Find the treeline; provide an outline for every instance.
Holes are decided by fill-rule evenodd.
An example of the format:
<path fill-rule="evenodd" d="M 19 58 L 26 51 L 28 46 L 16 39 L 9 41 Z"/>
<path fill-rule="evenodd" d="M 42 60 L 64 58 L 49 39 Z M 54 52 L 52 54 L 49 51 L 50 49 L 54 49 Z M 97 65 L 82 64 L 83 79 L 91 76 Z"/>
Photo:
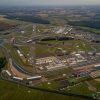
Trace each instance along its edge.
<path fill-rule="evenodd" d="M 42 24 L 50 24 L 50 21 L 47 20 L 37 16 L 27 15 L 9 15 L 5 18 L 12 19 L 17 19 L 18 20 L 30 22 Z"/>
<path fill-rule="evenodd" d="M 7 62 L 5 57 L 1 57 L 0 60 L 0 70 L 6 65 L 6 61 Z"/>
<path fill-rule="evenodd" d="M 69 21 L 68 23 L 69 25 L 80 26 L 92 28 L 96 29 L 100 29 L 100 21 L 94 21 L 91 20 L 87 21 Z"/>
<path fill-rule="evenodd" d="M 74 40 L 74 38 L 70 37 L 54 37 L 56 38 L 50 37 L 48 37 L 41 40 L 42 41 L 48 41 L 57 40 L 61 41 L 66 40 Z"/>

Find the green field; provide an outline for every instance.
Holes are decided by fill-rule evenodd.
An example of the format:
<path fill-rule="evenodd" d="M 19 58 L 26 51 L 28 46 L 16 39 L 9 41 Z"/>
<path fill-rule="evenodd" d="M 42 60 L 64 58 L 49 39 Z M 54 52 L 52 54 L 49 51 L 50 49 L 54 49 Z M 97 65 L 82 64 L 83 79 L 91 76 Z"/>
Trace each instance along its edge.
<path fill-rule="evenodd" d="M 38 85 L 37 87 L 47 89 L 57 89 L 62 86 L 61 85 L 61 84 L 57 82 L 53 81 L 54 82 L 45 82 Z"/>
<path fill-rule="evenodd" d="M 83 83 L 80 83 L 74 86 L 69 87 L 69 90 L 70 92 L 79 94 L 84 95 L 93 96 L 91 95 L 95 92 L 90 91 L 88 88 L 87 84 Z M 67 89 L 67 91 L 68 91 L 68 90 Z"/>
<path fill-rule="evenodd" d="M 82 40 L 70 40 L 60 41 L 52 40 L 50 41 L 42 41 L 41 44 L 36 44 L 36 54 L 37 56 L 41 56 L 45 55 L 43 56 L 48 55 L 55 55 L 55 51 L 59 48 L 63 48 L 61 49 L 68 51 L 66 52 L 71 52 L 81 50 L 86 51 L 90 51 L 95 50 L 93 48 L 95 47 L 90 46 L 92 45 L 87 42 Z M 48 46 L 48 44 L 50 45 L 52 46 Z"/>
<path fill-rule="evenodd" d="M 89 81 L 90 84 L 98 90 L 96 91 L 100 91 L 100 81 L 95 81 L 97 80 L 100 80 L 100 78 L 96 78 L 98 79 Z"/>
<path fill-rule="evenodd" d="M 49 71 L 42 74 L 44 74 L 46 78 L 50 79 L 54 79 L 58 77 L 62 77 L 64 75 L 62 74 L 67 74 L 68 75 L 72 73 L 73 72 L 72 68 L 63 68 L 61 69 L 55 70 L 51 72 L 52 71 Z"/>
<path fill-rule="evenodd" d="M 77 97 L 68 96 L 52 93 L 39 91 L 39 90 L 30 89 L 26 87 L 15 84 L 8 82 L 0 80 L 0 100 L 87 100 L 89 99 L 84 99 Z"/>

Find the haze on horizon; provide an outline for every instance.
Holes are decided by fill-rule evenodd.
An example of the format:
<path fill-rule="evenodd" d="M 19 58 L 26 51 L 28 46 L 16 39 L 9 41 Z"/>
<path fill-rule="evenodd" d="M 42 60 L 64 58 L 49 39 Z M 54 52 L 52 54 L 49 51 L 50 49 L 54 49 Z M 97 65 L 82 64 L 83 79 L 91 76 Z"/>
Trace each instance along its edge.
<path fill-rule="evenodd" d="M 15 6 L 19 5 L 20 7 L 20 5 L 25 6 L 30 6 L 35 5 L 39 6 L 46 5 L 100 5 L 100 0 L 0 0 L 0 5 L 5 6 L 9 5 L 7 6 L 11 5 L 9 6 Z"/>

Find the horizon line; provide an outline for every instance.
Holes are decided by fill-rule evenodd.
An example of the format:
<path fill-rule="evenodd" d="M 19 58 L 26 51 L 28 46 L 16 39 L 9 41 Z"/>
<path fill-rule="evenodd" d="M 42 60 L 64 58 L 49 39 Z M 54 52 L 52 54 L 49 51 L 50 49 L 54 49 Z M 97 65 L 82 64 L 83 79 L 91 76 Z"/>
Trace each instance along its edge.
<path fill-rule="evenodd" d="M 33 7 L 31 6 L 38 7 L 46 7 L 48 6 L 51 7 L 49 6 L 54 7 L 58 7 L 71 6 L 100 6 L 100 4 L 82 4 L 76 5 L 72 4 L 74 5 L 0 5 L 0 7 L 22 7 L 20 6 L 25 7 Z"/>

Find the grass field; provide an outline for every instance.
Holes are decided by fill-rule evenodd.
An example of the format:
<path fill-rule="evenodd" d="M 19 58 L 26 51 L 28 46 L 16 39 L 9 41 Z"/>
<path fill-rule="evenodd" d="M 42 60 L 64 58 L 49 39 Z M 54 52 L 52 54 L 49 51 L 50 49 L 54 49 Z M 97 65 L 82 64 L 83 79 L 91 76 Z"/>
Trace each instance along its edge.
<path fill-rule="evenodd" d="M 61 69 L 55 70 L 51 72 L 52 71 L 49 71 L 45 73 L 44 74 L 46 78 L 50 79 L 54 79 L 58 77 L 62 77 L 64 75 L 62 74 L 67 74 L 68 75 L 72 73 L 73 72 L 72 68 L 63 68 Z"/>
<path fill-rule="evenodd" d="M 44 44 L 36 44 L 36 55 L 39 56 L 39 57 L 45 55 L 43 56 L 48 55 L 54 55 L 56 50 L 59 48 L 63 48 L 62 49 L 67 51 L 68 52 L 79 51 L 77 50 L 89 51 L 93 50 L 93 46 L 92 48 L 91 44 L 88 43 L 88 42 L 80 40 L 71 40 L 59 41 L 53 40 L 51 41 L 43 41 L 40 43 L 46 43 Z M 50 46 L 46 45 L 48 44 L 52 46 Z"/>
<path fill-rule="evenodd" d="M 41 88 L 50 89 L 57 89 L 62 86 L 61 85 L 61 84 L 57 82 L 53 81 L 54 82 L 45 82 L 38 85 L 37 87 Z"/>
<path fill-rule="evenodd" d="M 100 78 L 97 79 L 89 81 L 89 83 L 97 89 L 97 91 L 99 91 L 100 93 Z M 99 80 L 99 81 L 98 82 L 98 80 Z"/>
<path fill-rule="evenodd" d="M 39 90 L 30 89 L 26 87 L 15 84 L 8 82 L 0 80 L 0 100 L 87 100 L 85 99 L 77 97 L 67 96 L 66 96 L 58 94 L 46 92 L 38 91 Z"/>
<path fill-rule="evenodd" d="M 93 96 L 91 95 L 95 92 L 89 90 L 87 84 L 83 83 L 79 83 L 81 84 L 78 84 L 69 88 L 70 92 L 84 95 Z"/>

